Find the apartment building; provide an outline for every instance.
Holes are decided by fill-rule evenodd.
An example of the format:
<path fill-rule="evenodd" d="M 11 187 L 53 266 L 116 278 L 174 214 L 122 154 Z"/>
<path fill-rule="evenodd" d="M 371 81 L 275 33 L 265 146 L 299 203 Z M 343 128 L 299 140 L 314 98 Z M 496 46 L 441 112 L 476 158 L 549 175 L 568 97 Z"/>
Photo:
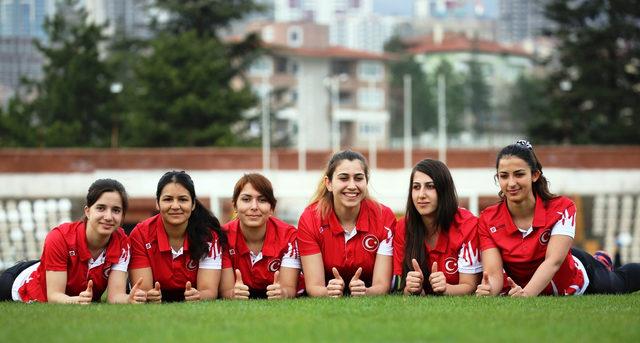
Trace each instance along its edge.
<path fill-rule="evenodd" d="M 307 22 L 290 22 L 286 23 L 266 23 L 253 26 L 250 30 L 259 32 L 269 52 L 253 64 L 248 72 L 248 78 L 259 95 L 268 94 L 270 106 L 275 110 L 280 123 L 276 134 L 290 135 L 292 145 L 303 146 L 309 150 L 337 148 L 365 148 L 373 144 L 377 146 L 387 146 L 389 138 L 389 113 L 387 109 L 387 74 L 385 64 L 389 57 L 383 54 L 329 45 L 329 27 Z"/>

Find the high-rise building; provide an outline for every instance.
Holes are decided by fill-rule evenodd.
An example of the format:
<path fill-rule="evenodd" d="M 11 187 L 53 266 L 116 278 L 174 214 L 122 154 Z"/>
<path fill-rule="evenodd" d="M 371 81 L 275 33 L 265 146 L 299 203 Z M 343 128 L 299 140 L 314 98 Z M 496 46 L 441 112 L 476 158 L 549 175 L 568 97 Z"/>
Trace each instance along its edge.
<path fill-rule="evenodd" d="M 151 17 L 148 11 L 148 7 L 153 0 L 85 0 L 85 7 L 88 13 L 88 19 L 99 24 L 109 23 L 104 34 L 112 35 L 118 32 L 128 36 L 139 37 L 145 37 L 149 36 L 148 25 Z"/>
<path fill-rule="evenodd" d="M 533 0 L 500 0 L 499 4 L 498 33 L 498 41 L 514 43 L 530 40 L 541 35 L 543 28 L 549 25 L 549 21 L 545 17 L 543 13 L 544 5 L 545 1 Z"/>
<path fill-rule="evenodd" d="M 55 10 L 55 0 L 0 0 L 0 37 L 29 37 L 41 39 L 46 39 L 46 35 L 43 28 L 44 21 L 46 17 L 53 14 Z"/>
<path fill-rule="evenodd" d="M 412 31 L 409 35 L 418 36 L 432 33 L 438 31 L 463 33 L 469 36 L 475 36 L 490 40 L 494 40 L 496 36 L 497 0 L 414 0 L 414 12 L 412 26 Z"/>
<path fill-rule="evenodd" d="M 315 22 L 329 27 L 329 44 L 342 46 L 354 49 L 381 52 L 385 41 L 390 37 L 397 22 L 396 18 L 378 15 L 373 13 L 373 0 L 274 0 L 274 17 L 276 22 Z"/>
<path fill-rule="evenodd" d="M 41 77 L 42 73 L 41 67 L 43 58 L 32 43 L 32 39 L 38 39 L 45 42 L 47 38 L 44 28 L 45 18 L 54 14 L 56 0 L 0 0 L 0 104 L 5 103 L 13 94 L 19 85 L 21 78 L 37 79 Z"/>

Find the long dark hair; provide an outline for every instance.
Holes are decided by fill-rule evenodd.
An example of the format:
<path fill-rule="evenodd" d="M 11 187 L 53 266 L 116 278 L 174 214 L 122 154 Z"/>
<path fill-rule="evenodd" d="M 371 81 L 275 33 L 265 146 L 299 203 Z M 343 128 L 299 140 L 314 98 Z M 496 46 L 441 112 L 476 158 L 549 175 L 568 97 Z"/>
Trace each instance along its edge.
<path fill-rule="evenodd" d="M 333 208 L 333 194 L 327 190 L 324 179 L 325 175 L 330 181 L 332 178 L 335 170 L 342 160 L 352 161 L 357 160 L 361 163 L 367 183 L 369 182 L 369 168 L 366 159 L 361 153 L 350 150 L 344 150 L 334 154 L 329 161 L 321 179 L 318 184 L 316 191 L 312 198 L 311 203 L 318 202 L 317 209 L 317 213 L 320 218 L 326 218 L 329 212 L 329 210 Z M 369 199 L 368 191 L 364 199 Z"/>
<path fill-rule="evenodd" d="M 409 184 L 409 188 L 406 206 L 405 223 L 405 247 L 403 265 L 403 275 L 414 269 L 411 260 L 416 259 L 424 273 L 428 276 L 431 269 L 427 264 L 427 256 L 425 248 L 427 236 L 427 230 L 413 202 L 412 193 L 413 182 L 416 172 L 421 172 L 429 176 L 433 181 L 436 191 L 438 201 L 435 217 L 435 230 L 444 233 L 448 233 L 450 226 L 453 221 L 458 209 L 458 201 L 457 194 L 453 180 L 449 170 L 445 164 L 438 160 L 424 159 L 415 165 L 412 171 Z"/>
<path fill-rule="evenodd" d="M 170 183 L 178 183 L 188 190 L 195 206 L 188 220 L 188 224 L 186 230 L 191 259 L 194 260 L 199 260 L 206 255 L 209 249 L 208 243 L 213 238 L 211 230 L 215 231 L 218 236 L 221 245 L 226 245 L 227 241 L 226 236 L 222 230 L 219 220 L 198 200 L 196 196 L 194 183 L 190 176 L 184 171 L 171 171 L 164 174 L 159 181 L 157 186 L 156 197 L 157 202 L 159 202 L 162 191 L 165 186 Z"/>
<path fill-rule="evenodd" d="M 128 196 L 126 191 L 123 185 L 119 182 L 115 180 L 111 179 L 98 179 L 92 183 L 88 190 L 86 197 L 86 206 L 89 207 L 93 206 L 101 196 L 104 192 L 116 192 L 120 195 L 122 203 L 123 219 L 128 209 Z M 84 219 L 86 220 L 86 216 Z"/>
<path fill-rule="evenodd" d="M 515 143 L 504 147 L 498 154 L 496 160 L 496 172 L 498 169 L 500 160 L 505 157 L 512 156 L 519 158 L 526 162 L 529 166 L 532 174 L 537 171 L 541 172 L 539 178 L 533 183 L 532 188 L 534 195 L 541 198 L 545 202 L 558 196 L 550 192 L 549 187 L 549 183 L 542 171 L 542 166 L 533 149 L 533 147 L 527 140 L 520 140 Z M 501 189 L 498 194 L 503 201 L 505 197 Z M 497 173 L 495 177 L 497 178 Z"/>

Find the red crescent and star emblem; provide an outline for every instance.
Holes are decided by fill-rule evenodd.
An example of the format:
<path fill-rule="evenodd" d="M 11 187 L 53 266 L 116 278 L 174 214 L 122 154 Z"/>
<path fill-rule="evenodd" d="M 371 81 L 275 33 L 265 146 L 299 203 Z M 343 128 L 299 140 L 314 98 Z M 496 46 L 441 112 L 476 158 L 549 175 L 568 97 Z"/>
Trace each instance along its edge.
<path fill-rule="evenodd" d="M 268 269 L 270 272 L 274 272 L 280 269 L 281 264 L 281 260 L 279 259 L 274 259 L 268 263 Z"/>
<path fill-rule="evenodd" d="M 445 260 L 444 265 L 444 269 L 447 274 L 455 274 L 458 270 L 458 265 L 457 258 L 453 257 L 449 257 Z"/>
<path fill-rule="evenodd" d="M 367 251 L 372 252 L 376 251 L 379 245 L 379 241 L 377 237 L 375 235 L 371 234 L 366 234 L 368 235 L 365 235 L 362 241 L 363 248 Z"/>
<path fill-rule="evenodd" d="M 550 239 L 551 234 L 551 230 L 550 229 L 545 231 L 540 235 L 539 240 L 540 244 L 543 245 L 547 245 Z"/>

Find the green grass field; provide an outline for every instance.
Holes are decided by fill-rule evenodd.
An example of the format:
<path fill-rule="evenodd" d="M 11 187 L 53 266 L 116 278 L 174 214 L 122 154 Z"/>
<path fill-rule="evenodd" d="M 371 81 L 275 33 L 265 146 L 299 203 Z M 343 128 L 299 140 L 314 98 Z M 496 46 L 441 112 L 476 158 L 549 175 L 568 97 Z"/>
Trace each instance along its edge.
<path fill-rule="evenodd" d="M 640 293 L 620 296 L 543 297 L 526 299 L 457 297 L 414 297 L 392 296 L 363 299 L 300 299 L 288 301 L 220 301 L 194 304 L 180 303 L 156 305 L 114 305 L 102 304 L 87 306 L 39 304 L 0 303 L 0 342 L 101 342 L 118 343 L 141 342 L 270 342 L 307 341 L 340 342 L 349 341 L 370 342 L 487 341 L 548 342 L 640 342 Z"/>

